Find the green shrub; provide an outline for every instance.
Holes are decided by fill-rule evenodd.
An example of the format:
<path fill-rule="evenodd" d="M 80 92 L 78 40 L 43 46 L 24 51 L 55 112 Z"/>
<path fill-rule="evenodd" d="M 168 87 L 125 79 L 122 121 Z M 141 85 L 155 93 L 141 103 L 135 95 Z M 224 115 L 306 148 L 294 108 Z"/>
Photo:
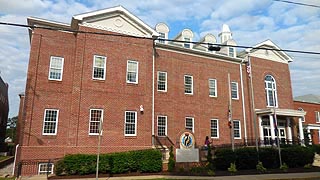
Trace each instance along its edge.
<path fill-rule="evenodd" d="M 236 160 L 236 164 L 239 170 L 244 169 L 255 169 L 258 162 L 258 156 L 256 148 L 240 148 L 235 150 Z"/>
<path fill-rule="evenodd" d="M 215 171 L 211 169 L 209 169 L 207 173 L 208 173 L 209 176 L 214 176 L 215 175 Z"/>
<path fill-rule="evenodd" d="M 99 173 L 123 173 L 136 171 L 145 172 L 157 172 L 161 171 L 162 167 L 162 155 L 160 151 L 156 150 L 144 150 L 140 151 L 134 151 L 100 155 L 99 164 Z M 96 170 L 96 163 L 97 155 L 76 154 L 74 155 L 68 155 L 66 156 L 55 164 L 55 175 L 76 175 L 95 174 Z"/>
<path fill-rule="evenodd" d="M 223 170 L 227 170 L 227 169 L 230 165 L 232 163 L 236 161 L 236 158 L 235 153 L 231 150 L 233 149 L 217 149 L 215 152 L 215 159 L 213 161 L 216 168 L 216 169 Z"/>
<path fill-rule="evenodd" d="M 285 163 L 283 163 L 280 167 L 281 170 L 285 172 L 287 172 L 288 168 L 289 168 L 287 164 Z"/>
<path fill-rule="evenodd" d="M 318 145 L 315 144 L 313 146 L 312 144 L 313 151 L 318 154 L 320 154 L 320 144 L 316 144 Z"/>
<path fill-rule="evenodd" d="M 260 160 L 256 166 L 256 170 L 261 173 L 267 172 L 265 171 L 268 170 L 264 167 L 262 162 Z"/>
<path fill-rule="evenodd" d="M 229 166 L 228 170 L 232 175 L 237 172 L 236 164 L 234 163 L 230 163 L 230 168 Z"/>
<path fill-rule="evenodd" d="M 275 169 L 279 167 L 279 154 L 278 149 L 269 147 L 265 147 L 267 148 L 259 148 L 259 159 L 262 163 L 267 169 Z"/>
<path fill-rule="evenodd" d="M 173 172 L 175 167 L 175 161 L 173 152 L 173 148 L 171 145 L 169 155 L 170 155 L 168 165 L 168 170 L 169 172 Z"/>
<path fill-rule="evenodd" d="M 286 162 L 289 167 L 302 167 L 306 164 L 312 163 L 313 161 L 314 156 L 314 152 L 313 148 L 309 147 L 296 146 L 292 146 L 292 147 L 285 148 L 281 150 L 281 154 L 283 162 Z"/>
<path fill-rule="evenodd" d="M 312 164 L 308 163 L 310 164 L 307 164 L 303 167 L 306 169 L 311 169 L 312 168 Z"/>

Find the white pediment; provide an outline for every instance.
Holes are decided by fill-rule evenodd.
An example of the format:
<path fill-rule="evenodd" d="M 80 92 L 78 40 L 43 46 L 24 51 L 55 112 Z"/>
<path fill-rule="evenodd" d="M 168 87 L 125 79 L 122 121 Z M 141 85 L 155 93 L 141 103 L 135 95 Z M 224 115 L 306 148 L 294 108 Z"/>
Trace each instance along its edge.
<path fill-rule="evenodd" d="M 158 36 L 157 32 L 131 13 L 121 6 L 110 8 L 106 9 L 73 16 L 72 25 L 75 27 L 80 25 L 109 31 L 123 34 L 128 35 L 151 38 L 154 36 Z"/>
<path fill-rule="evenodd" d="M 292 58 L 283 51 L 275 44 L 270 40 L 267 40 L 263 42 L 254 46 L 255 47 L 246 49 L 246 52 L 250 52 L 250 56 L 258 57 L 259 58 L 274 61 L 283 63 L 287 63 L 292 62 Z"/>

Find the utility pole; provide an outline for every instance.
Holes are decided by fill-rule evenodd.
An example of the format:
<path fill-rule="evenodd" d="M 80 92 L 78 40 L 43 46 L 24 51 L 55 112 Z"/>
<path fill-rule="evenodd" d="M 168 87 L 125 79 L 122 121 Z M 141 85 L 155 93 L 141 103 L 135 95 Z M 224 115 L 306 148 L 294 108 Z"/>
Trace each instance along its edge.
<path fill-rule="evenodd" d="M 231 139 L 232 149 L 234 152 L 234 125 L 232 117 L 232 101 L 231 86 L 230 73 L 228 73 L 228 77 L 229 93 L 229 101 L 228 105 L 229 103 L 228 110 L 228 119 L 231 124 L 231 130 L 230 135 Z"/>

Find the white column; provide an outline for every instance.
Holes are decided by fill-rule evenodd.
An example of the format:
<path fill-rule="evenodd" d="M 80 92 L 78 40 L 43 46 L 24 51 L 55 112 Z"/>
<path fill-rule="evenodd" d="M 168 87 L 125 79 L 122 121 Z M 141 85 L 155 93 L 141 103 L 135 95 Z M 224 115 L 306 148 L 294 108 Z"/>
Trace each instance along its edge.
<path fill-rule="evenodd" d="M 299 125 L 299 138 L 300 136 L 301 145 L 305 146 L 303 145 L 305 145 L 304 142 L 304 136 L 302 122 L 302 118 L 304 117 L 299 117 L 299 123 L 298 121 Z"/>
<path fill-rule="evenodd" d="M 309 140 L 308 144 L 309 142 L 309 145 L 312 145 L 311 132 L 309 128 L 307 128 L 308 136 Z"/>
<path fill-rule="evenodd" d="M 263 130 L 262 121 L 262 117 L 260 116 L 258 116 L 259 128 L 259 134 L 261 145 L 264 145 L 264 137 Z"/>
<path fill-rule="evenodd" d="M 274 119 L 273 114 L 270 114 L 269 117 L 270 122 L 271 136 L 274 146 L 276 142 L 275 141 L 275 132 Z"/>
<path fill-rule="evenodd" d="M 290 117 L 288 117 L 286 118 L 287 122 L 286 120 L 287 128 L 287 136 L 288 144 L 292 144 L 292 138 L 293 140 L 291 126 L 291 121 Z"/>

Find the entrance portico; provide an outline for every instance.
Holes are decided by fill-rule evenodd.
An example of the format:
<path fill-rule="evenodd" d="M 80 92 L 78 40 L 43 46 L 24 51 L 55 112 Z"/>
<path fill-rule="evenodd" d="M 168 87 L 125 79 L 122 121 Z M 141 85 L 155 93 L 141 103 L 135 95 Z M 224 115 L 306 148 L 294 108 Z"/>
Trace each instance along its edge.
<path fill-rule="evenodd" d="M 306 112 L 297 110 L 288 109 L 270 108 L 265 109 L 256 109 L 256 114 L 258 118 L 258 122 L 260 146 L 271 146 L 277 144 L 277 138 L 278 136 L 280 144 L 291 144 L 295 142 L 293 124 L 295 123 L 294 119 L 299 118 L 297 123 L 299 131 L 297 133 L 298 141 L 302 144 L 304 144 L 304 136 L 302 122 L 304 119 Z M 275 131 L 277 127 L 278 131 Z M 279 131 L 279 137 L 277 132 L 278 133 Z"/>

